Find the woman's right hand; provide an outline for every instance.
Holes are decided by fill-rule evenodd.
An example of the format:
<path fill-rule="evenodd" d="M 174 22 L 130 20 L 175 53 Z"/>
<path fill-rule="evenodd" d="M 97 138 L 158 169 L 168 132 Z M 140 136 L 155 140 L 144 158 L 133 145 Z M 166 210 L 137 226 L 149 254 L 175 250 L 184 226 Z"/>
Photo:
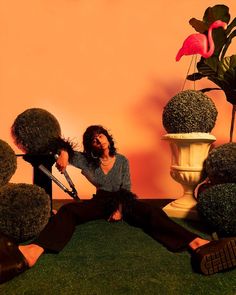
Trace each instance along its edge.
<path fill-rule="evenodd" d="M 60 154 L 57 159 L 56 162 L 56 166 L 59 171 L 63 173 L 66 169 L 67 166 L 69 162 L 69 156 L 67 151 L 63 150 L 61 150 Z"/>

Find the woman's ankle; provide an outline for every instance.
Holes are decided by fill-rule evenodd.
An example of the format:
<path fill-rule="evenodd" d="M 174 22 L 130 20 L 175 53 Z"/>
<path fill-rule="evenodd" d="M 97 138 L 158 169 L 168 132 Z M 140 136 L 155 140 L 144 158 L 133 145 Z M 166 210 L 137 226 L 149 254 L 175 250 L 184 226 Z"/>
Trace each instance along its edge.
<path fill-rule="evenodd" d="M 28 245 L 19 245 L 19 249 L 27 261 L 29 267 L 30 267 L 34 266 L 37 261 L 42 254 L 43 254 L 44 250 L 43 248 L 35 244 L 30 244 Z"/>
<path fill-rule="evenodd" d="M 191 250 L 195 250 L 200 247 L 210 242 L 209 240 L 206 240 L 199 237 L 196 238 L 192 241 L 189 243 L 189 248 L 190 246 Z"/>

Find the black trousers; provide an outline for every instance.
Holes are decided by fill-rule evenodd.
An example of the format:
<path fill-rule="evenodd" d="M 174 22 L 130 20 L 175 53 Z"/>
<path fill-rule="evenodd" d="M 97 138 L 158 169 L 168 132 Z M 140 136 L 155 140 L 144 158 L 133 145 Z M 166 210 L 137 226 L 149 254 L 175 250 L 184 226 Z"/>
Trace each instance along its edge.
<path fill-rule="evenodd" d="M 75 202 L 64 205 L 60 208 L 55 216 L 53 216 L 49 222 L 39 235 L 32 243 L 36 244 L 44 248 L 46 252 L 60 252 L 70 240 L 77 225 L 85 223 L 92 220 L 103 219 L 107 220 L 110 215 L 115 209 L 107 210 L 109 203 L 103 196 L 98 197 L 95 195 L 93 199 L 80 202 Z M 188 248 L 188 244 L 198 236 L 195 234 L 182 227 L 169 218 L 163 210 L 158 207 L 153 206 L 137 199 L 133 199 L 132 202 L 124 203 L 122 204 L 123 212 L 123 220 L 131 225 L 142 229 L 154 239 L 159 242 L 168 249 L 173 252 L 185 250 Z M 112 193 L 108 193 L 113 197 L 114 197 Z"/>

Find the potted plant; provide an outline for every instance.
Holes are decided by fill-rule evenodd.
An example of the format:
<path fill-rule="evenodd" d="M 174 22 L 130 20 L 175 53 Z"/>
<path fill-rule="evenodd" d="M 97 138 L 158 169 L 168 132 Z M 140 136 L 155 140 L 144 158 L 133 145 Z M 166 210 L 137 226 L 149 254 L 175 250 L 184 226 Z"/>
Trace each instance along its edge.
<path fill-rule="evenodd" d="M 197 207 L 199 214 L 202 218 L 218 236 L 224 237 L 231 236 L 231 237 L 236 235 L 236 213 L 235 215 L 236 207 L 236 197 L 235 199 L 236 191 L 236 183 L 221 183 L 210 187 L 200 193 L 198 199 Z"/>
<path fill-rule="evenodd" d="M 55 156 L 61 149 L 65 148 L 71 156 L 73 152 L 72 144 L 61 137 L 61 127 L 56 117 L 46 110 L 39 108 L 31 108 L 26 110 L 17 116 L 11 128 L 11 133 L 14 141 L 18 148 L 22 150 L 24 154 L 18 156 L 23 156 L 23 159 L 31 164 L 33 168 L 33 183 L 43 188 L 49 194 L 51 201 L 51 212 L 52 210 L 52 181 L 45 173 L 40 170 L 39 165 L 42 164 L 51 174 L 53 165 L 55 162 Z"/>
<path fill-rule="evenodd" d="M 199 190 L 197 208 L 200 215 L 217 234 L 221 236 L 236 236 L 236 197 L 235 199 L 236 191 L 236 143 L 230 142 L 219 146 L 212 149 L 204 163 L 204 175 L 208 178 Z"/>
<path fill-rule="evenodd" d="M 210 133 L 215 125 L 217 114 L 217 110 L 212 100 L 200 91 L 190 90 L 186 90 L 179 93 L 170 99 L 163 110 L 162 118 L 162 122 L 167 134 L 163 136 L 163 139 L 169 141 L 171 149 L 171 166 L 170 173 L 173 179 L 182 185 L 184 192 L 182 196 L 169 204 L 164 209 L 168 215 L 175 217 L 187 217 L 191 219 L 197 219 L 196 201 L 193 195 L 194 189 L 200 180 L 204 161 L 208 154 L 211 144 L 215 141 L 215 137 Z"/>
<path fill-rule="evenodd" d="M 17 167 L 17 163 L 15 154 L 14 152 L 8 143 L 0 139 L 0 187 L 6 184 L 11 178 L 15 172 Z"/>
<path fill-rule="evenodd" d="M 227 24 L 226 30 L 220 29 L 213 31 L 213 37 L 215 48 L 214 53 L 210 57 L 206 58 L 202 56 L 200 60 L 197 64 L 197 72 L 187 76 L 188 81 L 189 80 L 195 81 L 203 78 L 207 78 L 219 87 L 201 89 L 201 91 L 206 92 L 212 90 L 220 90 L 224 91 L 227 101 L 232 104 L 232 112 L 230 128 L 230 142 L 233 142 L 233 136 L 236 106 L 236 55 L 226 56 L 226 54 L 233 39 L 236 35 L 236 17 L 230 22 L 229 8 L 225 5 L 214 5 L 216 6 L 206 8 L 202 21 L 192 18 L 189 22 L 197 32 L 205 34 L 212 23 L 217 20 L 221 20 Z"/>
<path fill-rule="evenodd" d="M 208 178 L 211 185 L 226 183 L 236 183 L 236 143 L 230 142 L 231 143 L 226 143 L 218 146 L 211 150 L 211 151 L 205 161 L 204 166 L 204 173 Z"/>
<path fill-rule="evenodd" d="M 20 242 L 25 241 L 38 235 L 47 223 L 50 215 L 50 202 L 49 197 L 43 189 L 35 185 L 20 183 L 8 183 L 16 170 L 17 166 L 16 155 L 10 146 L 4 141 L 0 139 L 0 218 L 0 232 L 5 234 Z"/>

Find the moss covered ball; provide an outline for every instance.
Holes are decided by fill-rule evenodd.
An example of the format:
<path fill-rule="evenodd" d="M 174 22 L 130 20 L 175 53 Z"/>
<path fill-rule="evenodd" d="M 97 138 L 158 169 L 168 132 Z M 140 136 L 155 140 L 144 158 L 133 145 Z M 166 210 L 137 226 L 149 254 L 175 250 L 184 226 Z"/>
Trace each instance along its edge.
<path fill-rule="evenodd" d="M 168 133 L 187 133 L 198 132 L 209 133 L 214 128 L 218 112 L 215 105 L 211 99 L 200 91 L 190 90 L 186 90 L 179 93 L 170 99 L 164 108 L 162 116 L 162 122 L 165 129 Z"/>
<path fill-rule="evenodd" d="M 226 184 L 220 184 L 212 186 L 199 194 L 197 206 L 199 214 L 206 221 L 209 226 L 221 236 L 236 236 L 236 183 L 228 183 Z"/>
<path fill-rule="evenodd" d="M 42 188 L 35 185 L 25 184 L 17 184 L 9 183 L 4 186 L 0 188 L 0 232 L 8 235 L 13 238 L 18 242 L 22 242 L 32 238 L 36 236 L 40 233 L 47 223 L 50 215 L 50 201 L 49 197 Z"/>
<path fill-rule="evenodd" d="M 13 150 L 10 146 L 9 144 L 2 140 L 0 140 L 0 187 L 6 184 L 11 178 L 15 172 L 17 167 L 17 163 L 16 156 Z"/>
<path fill-rule="evenodd" d="M 48 146 L 51 141 L 55 138 L 59 138 L 61 135 L 61 129 L 59 124 L 56 118 L 52 114 L 47 111 L 43 109 L 37 108 L 31 108 L 18 115 L 13 124 L 11 130 L 13 138 L 17 146 L 23 151 L 30 154 L 42 154 L 47 153 Z"/>
<path fill-rule="evenodd" d="M 219 146 L 211 150 L 206 160 L 205 159 L 204 167 L 206 174 L 210 180 L 212 184 L 229 183 L 236 183 L 236 143 L 232 142 L 231 143 L 227 143 Z"/>

